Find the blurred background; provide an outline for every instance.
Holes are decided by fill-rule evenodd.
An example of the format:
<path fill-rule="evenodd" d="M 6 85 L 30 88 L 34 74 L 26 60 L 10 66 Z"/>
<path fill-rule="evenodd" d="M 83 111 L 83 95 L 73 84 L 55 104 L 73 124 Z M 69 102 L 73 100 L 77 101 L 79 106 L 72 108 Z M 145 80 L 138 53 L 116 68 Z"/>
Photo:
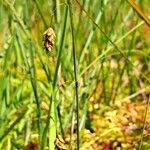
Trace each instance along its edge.
<path fill-rule="evenodd" d="M 149 105 L 150 79 L 150 28 L 126 0 L 92 0 L 75 0 L 71 1 L 74 37 L 72 40 L 72 32 L 70 22 L 69 5 L 67 0 L 41 1 L 43 0 L 24 0 L 20 1 L 10 0 L 1 0 L 0 5 L 0 105 L 0 149 L 7 150 L 26 149 L 24 150 L 37 149 L 45 150 L 60 149 L 76 149 L 76 134 L 78 127 L 80 132 L 80 149 L 85 150 L 111 150 L 109 149 L 119 150 L 150 149 L 150 143 L 149 138 L 150 130 L 150 121 L 149 117 L 150 113 Z M 76 60 L 76 66 L 78 85 L 79 113 L 79 124 L 77 124 L 76 111 L 76 98 L 74 74 L 73 55 L 72 48 L 73 39 L 75 42 Z M 44 46 L 44 34 L 50 26 L 53 30 L 55 35 L 53 48 L 47 52 Z M 149 17 L 150 13 L 150 0 L 138 0 L 135 2 L 145 15 Z"/>

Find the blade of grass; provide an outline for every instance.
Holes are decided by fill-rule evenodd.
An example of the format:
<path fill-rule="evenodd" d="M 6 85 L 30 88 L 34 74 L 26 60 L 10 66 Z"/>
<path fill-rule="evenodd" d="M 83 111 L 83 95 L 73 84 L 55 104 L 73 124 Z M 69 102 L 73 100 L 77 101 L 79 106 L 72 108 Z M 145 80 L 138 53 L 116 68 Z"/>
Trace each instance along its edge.
<path fill-rule="evenodd" d="M 58 70 L 60 65 L 61 55 L 64 43 L 65 35 L 67 24 L 68 8 L 66 5 L 64 16 L 63 30 L 62 33 L 59 45 L 58 47 L 59 47 L 57 59 L 57 62 L 55 70 L 54 77 L 52 85 L 53 89 L 53 94 L 54 94 L 57 81 L 58 74 Z M 51 110 L 55 108 L 52 108 L 52 106 L 55 106 L 51 104 L 54 103 L 54 99 L 55 101 L 54 97 L 51 97 L 50 100 L 49 110 L 48 117 L 49 115 L 47 123 L 44 129 L 42 137 L 41 150 L 44 150 L 45 145 L 46 141 L 46 137 L 49 127 L 50 123 L 50 119 L 51 117 L 55 117 L 55 114 L 51 114 Z M 53 140 L 49 141 L 53 143 L 54 143 L 55 139 L 55 137 L 53 137 Z M 59 111 L 59 109 L 57 106 L 57 111 Z"/>
<path fill-rule="evenodd" d="M 60 22 L 60 4 L 59 0 L 54 0 L 53 3 L 53 10 L 57 24 L 58 23 Z"/>
<path fill-rule="evenodd" d="M 83 128 L 86 121 L 86 118 L 88 110 L 88 103 L 86 99 L 86 102 L 85 102 L 83 107 L 82 116 L 80 120 L 79 130 L 80 132 L 82 128 Z"/>
<path fill-rule="evenodd" d="M 127 1 L 137 13 L 144 21 L 149 27 L 150 29 L 150 22 L 148 18 L 144 13 L 143 11 L 142 13 L 142 11 L 138 6 L 133 0 L 127 0 Z"/>
<path fill-rule="evenodd" d="M 63 47 L 65 38 L 65 35 L 67 24 L 68 8 L 67 5 L 65 11 L 64 20 L 63 29 L 60 42 L 58 47 L 59 47 L 57 59 L 57 62 L 54 76 L 53 83 L 53 88 L 55 89 L 56 84 L 57 82 L 56 83 L 58 75 L 58 71 L 60 64 L 60 60 Z"/>

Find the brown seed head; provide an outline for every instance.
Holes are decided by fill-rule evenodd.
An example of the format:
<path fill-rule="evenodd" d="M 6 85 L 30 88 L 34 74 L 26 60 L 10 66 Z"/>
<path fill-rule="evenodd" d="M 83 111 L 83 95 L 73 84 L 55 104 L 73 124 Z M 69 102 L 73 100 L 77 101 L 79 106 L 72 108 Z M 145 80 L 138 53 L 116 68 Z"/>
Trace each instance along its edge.
<path fill-rule="evenodd" d="M 44 47 L 46 50 L 47 51 L 51 51 L 53 49 L 55 41 L 56 35 L 53 29 L 51 27 L 49 28 L 45 31 L 43 35 Z"/>

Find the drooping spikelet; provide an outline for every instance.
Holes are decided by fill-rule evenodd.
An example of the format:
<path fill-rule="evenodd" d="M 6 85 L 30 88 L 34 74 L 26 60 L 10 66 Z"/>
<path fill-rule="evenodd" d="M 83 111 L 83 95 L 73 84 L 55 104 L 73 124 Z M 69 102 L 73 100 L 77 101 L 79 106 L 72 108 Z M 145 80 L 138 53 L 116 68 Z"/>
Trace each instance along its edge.
<path fill-rule="evenodd" d="M 46 50 L 47 51 L 51 51 L 53 49 L 55 41 L 56 35 L 54 31 L 50 26 L 44 33 L 43 35 L 44 47 Z"/>

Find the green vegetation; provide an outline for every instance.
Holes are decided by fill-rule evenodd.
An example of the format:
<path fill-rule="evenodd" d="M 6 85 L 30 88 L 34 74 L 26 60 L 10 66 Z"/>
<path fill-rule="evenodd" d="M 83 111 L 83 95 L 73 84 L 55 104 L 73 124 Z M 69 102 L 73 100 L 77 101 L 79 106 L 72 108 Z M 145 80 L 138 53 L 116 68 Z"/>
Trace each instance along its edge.
<path fill-rule="evenodd" d="M 52 150 L 56 149 L 107 150 L 146 150 L 150 149 L 150 110 L 149 106 L 150 80 L 150 26 L 148 17 L 150 13 L 149 8 L 150 4 L 149 0 L 136 1 L 137 6 L 132 4 L 130 0 L 57 0 L 49 1 L 35 0 L 31 1 L 27 0 L 18 1 L 12 0 L 1 0 L 0 3 L 0 103 L 0 150 Z M 54 30 L 47 30 L 51 27 Z M 53 32 L 47 33 L 49 31 Z"/>

